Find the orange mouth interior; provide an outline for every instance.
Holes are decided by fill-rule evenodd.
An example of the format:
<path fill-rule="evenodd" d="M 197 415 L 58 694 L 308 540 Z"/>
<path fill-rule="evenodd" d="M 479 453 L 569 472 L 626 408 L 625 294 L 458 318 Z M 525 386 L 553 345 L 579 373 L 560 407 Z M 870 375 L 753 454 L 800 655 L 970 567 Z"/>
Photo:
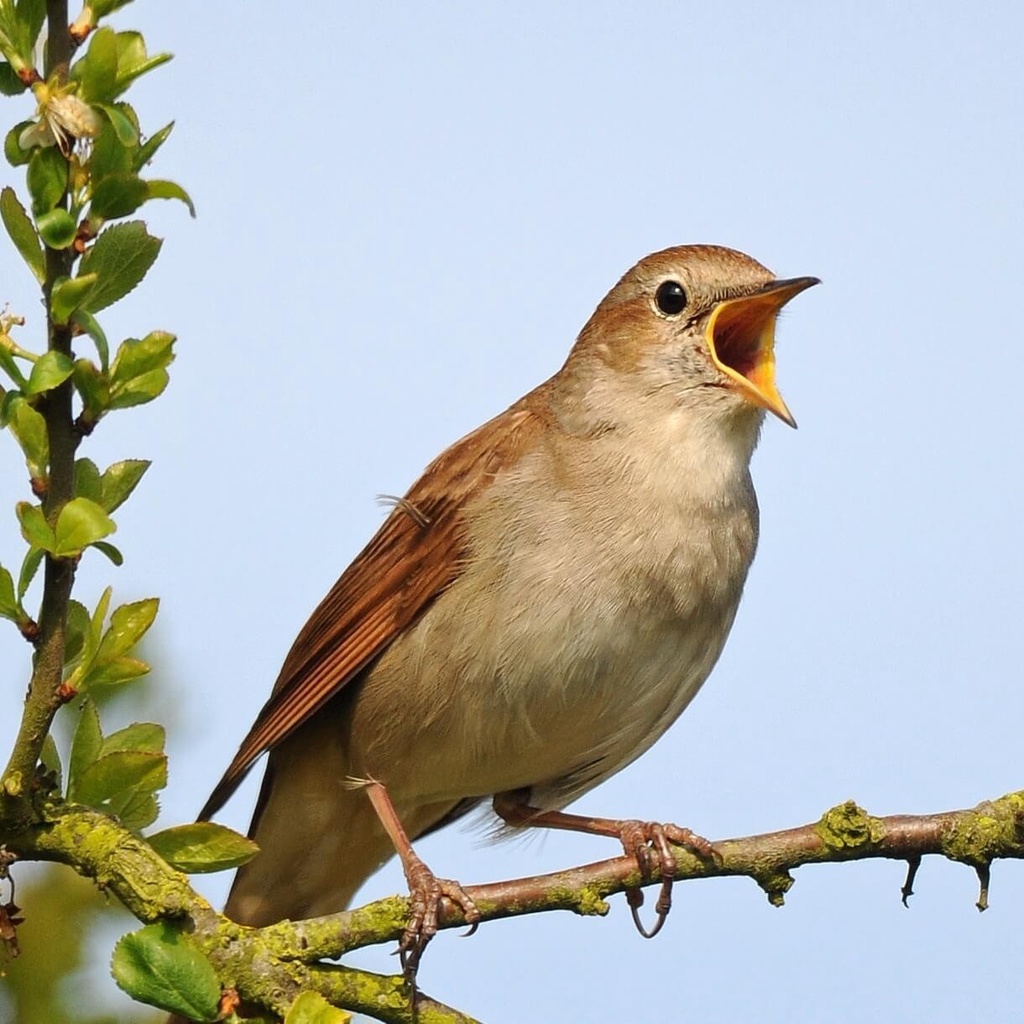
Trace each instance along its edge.
<path fill-rule="evenodd" d="M 797 426 L 777 388 L 775 381 L 775 325 L 780 310 L 794 295 L 818 281 L 813 278 L 800 278 L 790 281 L 774 282 L 755 294 L 723 301 L 713 310 L 707 329 L 707 340 L 712 358 L 717 368 L 729 378 L 731 385 L 752 403 L 770 411 L 791 426 Z"/>

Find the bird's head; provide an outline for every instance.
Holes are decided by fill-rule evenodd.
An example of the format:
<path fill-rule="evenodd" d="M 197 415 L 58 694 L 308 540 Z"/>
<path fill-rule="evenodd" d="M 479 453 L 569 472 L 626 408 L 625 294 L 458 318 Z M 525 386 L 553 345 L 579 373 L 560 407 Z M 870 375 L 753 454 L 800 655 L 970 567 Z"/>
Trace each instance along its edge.
<path fill-rule="evenodd" d="M 778 280 L 768 269 L 744 254 L 726 247 L 696 245 L 671 248 L 649 255 L 631 268 L 604 298 L 584 328 L 565 366 L 579 384 L 596 374 L 628 379 L 643 394 L 670 398 L 681 407 L 692 407 L 712 415 L 761 417 L 766 409 L 793 427 L 794 420 L 778 390 L 775 377 L 775 325 L 780 310 L 794 295 L 819 282 L 814 276 Z"/>

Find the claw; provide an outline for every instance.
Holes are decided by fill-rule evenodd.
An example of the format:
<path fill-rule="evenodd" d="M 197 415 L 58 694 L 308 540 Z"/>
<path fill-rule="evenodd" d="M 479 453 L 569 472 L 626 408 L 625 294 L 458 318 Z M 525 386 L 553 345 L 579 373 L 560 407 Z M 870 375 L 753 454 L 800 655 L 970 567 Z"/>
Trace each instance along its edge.
<path fill-rule="evenodd" d="M 655 906 L 656 916 L 655 922 L 649 930 L 640 919 L 639 910 L 644 904 L 644 895 L 642 889 L 630 889 L 626 891 L 627 902 L 630 908 L 633 922 L 640 935 L 647 939 L 652 939 L 659 933 L 665 922 L 671 907 L 672 880 L 666 879 L 662 884 L 661 892 Z"/>
<path fill-rule="evenodd" d="M 410 893 L 410 919 L 400 941 L 398 950 L 404 975 L 415 1000 L 416 993 L 415 978 L 419 963 L 425 949 L 438 930 L 442 901 L 447 899 L 461 910 L 470 928 L 467 934 L 472 935 L 481 920 L 480 912 L 473 901 L 458 882 L 437 877 L 414 851 L 403 826 L 383 784 L 373 779 L 352 780 L 364 787 L 383 827 L 390 837 L 403 866 Z"/>
<path fill-rule="evenodd" d="M 652 927 L 648 930 L 640 920 L 639 909 L 643 904 L 643 892 L 639 889 L 627 890 L 627 899 L 635 926 L 643 937 L 652 938 L 660 932 L 671 909 L 673 884 L 677 867 L 670 844 L 687 846 L 700 856 L 709 859 L 714 859 L 715 853 L 712 843 L 688 829 L 676 825 L 632 820 L 621 822 L 620 840 L 627 856 L 634 856 L 641 874 L 645 877 L 655 875 L 655 868 L 663 882 L 655 907 L 657 917 Z"/>
<path fill-rule="evenodd" d="M 635 859 L 642 878 L 646 880 L 662 879 L 662 886 L 656 906 L 657 920 L 649 931 L 640 921 L 638 912 L 643 903 L 643 894 L 639 888 L 628 890 L 626 894 L 635 924 L 641 935 L 650 938 L 659 932 L 670 910 L 672 886 L 677 866 L 670 844 L 686 846 L 702 859 L 717 862 L 721 859 L 710 842 L 686 828 L 671 824 L 582 816 L 559 811 L 545 811 L 529 805 L 529 790 L 524 789 L 496 795 L 493 802 L 494 810 L 509 825 L 553 828 L 618 838 L 627 856 Z"/>
<path fill-rule="evenodd" d="M 410 919 L 399 944 L 399 953 L 403 971 L 408 983 L 415 989 L 415 977 L 422 954 L 438 930 L 442 902 L 447 899 L 461 910 L 470 928 L 466 935 L 472 935 L 480 923 L 481 916 L 474 902 L 458 882 L 436 877 L 422 860 L 412 854 L 405 866 L 410 892 Z"/>

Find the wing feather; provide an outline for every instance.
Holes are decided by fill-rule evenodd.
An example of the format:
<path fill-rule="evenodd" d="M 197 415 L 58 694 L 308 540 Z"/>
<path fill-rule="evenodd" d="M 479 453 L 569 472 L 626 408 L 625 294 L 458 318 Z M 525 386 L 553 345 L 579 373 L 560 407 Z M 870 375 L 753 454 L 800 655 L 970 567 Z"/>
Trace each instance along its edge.
<path fill-rule="evenodd" d="M 261 755 L 275 747 L 356 677 L 459 576 L 466 556 L 463 508 L 502 469 L 516 461 L 535 433 L 540 421 L 525 399 L 446 450 L 426 470 L 317 607 L 290 649 L 270 697 L 199 816 L 206 820 L 223 805 Z"/>

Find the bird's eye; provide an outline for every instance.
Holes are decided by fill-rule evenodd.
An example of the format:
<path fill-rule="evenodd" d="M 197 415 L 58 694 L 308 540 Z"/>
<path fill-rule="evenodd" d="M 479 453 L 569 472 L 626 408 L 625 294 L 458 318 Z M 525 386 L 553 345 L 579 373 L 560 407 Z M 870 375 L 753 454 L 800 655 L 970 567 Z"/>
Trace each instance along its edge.
<path fill-rule="evenodd" d="M 681 284 L 674 280 L 668 280 L 659 285 L 655 295 L 655 300 L 658 310 L 666 315 L 676 315 L 684 310 L 688 301 L 687 295 Z"/>

